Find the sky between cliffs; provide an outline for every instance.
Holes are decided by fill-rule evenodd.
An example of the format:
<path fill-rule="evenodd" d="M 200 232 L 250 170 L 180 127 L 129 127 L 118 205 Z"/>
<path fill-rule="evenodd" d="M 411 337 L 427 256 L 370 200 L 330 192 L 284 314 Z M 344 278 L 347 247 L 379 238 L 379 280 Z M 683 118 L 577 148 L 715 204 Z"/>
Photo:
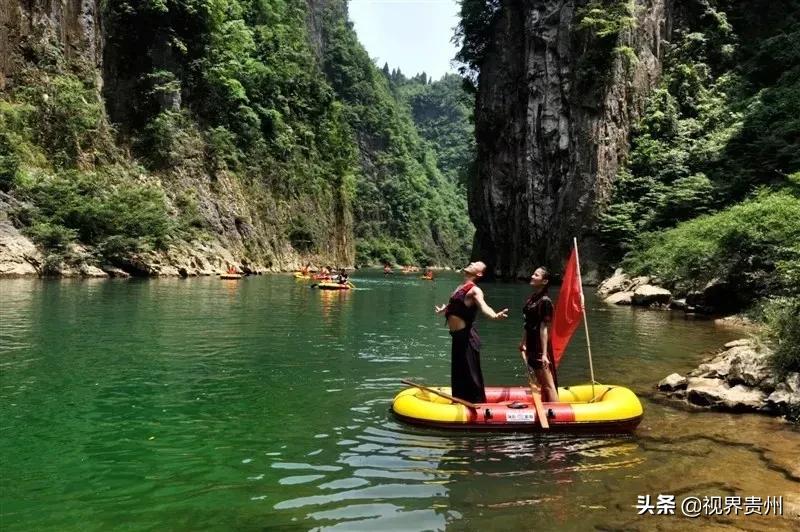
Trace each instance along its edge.
<path fill-rule="evenodd" d="M 408 77 L 424 72 L 434 79 L 438 79 L 446 73 L 457 71 L 450 63 L 457 50 L 450 41 L 458 21 L 459 6 L 456 0 L 349 0 L 349 19 L 354 23 L 359 40 L 380 68 L 387 61 L 391 69 L 398 68 Z"/>

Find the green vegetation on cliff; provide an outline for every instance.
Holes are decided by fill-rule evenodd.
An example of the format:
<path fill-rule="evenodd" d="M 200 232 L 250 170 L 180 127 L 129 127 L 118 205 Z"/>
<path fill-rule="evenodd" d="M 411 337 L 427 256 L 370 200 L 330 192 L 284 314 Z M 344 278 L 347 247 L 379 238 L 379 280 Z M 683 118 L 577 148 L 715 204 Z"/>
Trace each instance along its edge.
<path fill-rule="evenodd" d="M 645 114 L 634 134 L 627 166 L 619 173 L 611 203 L 599 219 L 598 231 L 613 262 L 624 256 L 623 264 L 633 273 L 653 274 L 679 293 L 701 289 L 709 282 L 724 283 L 735 295 L 735 304 L 742 309 L 765 297 L 777 298 L 765 314 L 778 348 L 779 368 L 800 368 L 797 331 L 797 288 L 800 284 L 800 62 L 800 3 L 795 0 L 740 2 L 720 0 L 683 6 L 676 11 L 672 42 L 665 52 L 663 79 L 648 101 Z"/>
<path fill-rule="evenodd" d="M 775 192 L 763 191 L 744 201 L 713 214 L 701 216 L 669 230 L 649 234 L 622 262 L 629 271 L 655 276 L 681 293 L 701 289 L 711 281 L 720 280 L 735 288 L 741 306 L 746 306 L 752 299 L 774 294 L 789 294 L 796 286 L 796 275 L 792 274 L 800 263 L 800 196 L 789 189 Z"/>
<path fill-rule="evenodd" d="M 354 215 L 356 220 L 355 235 L 358 240 L 357 257 L 359 262 L 385 261 L 407 263 L 453 263 L 465 260 L 472 236 L 467 214 L 464 193 L 437 168 L 436 154 L 419 136 L 408 107 L 394 95 L 391 81 L 374 65 L 364 49 L 357 42 L 355 33 L 342 15 L 345 8 L 344 2 L 332 2 L 326 10 L 323 49 L 324 70 L 334 89 L 346 106 L 348 122 L 355 133 L 362 158 L 363 179 L 358 180 Z"/>
<path fill-rule="evenodd" d="M 437 167 L 436 153 L 418 134 L 407 105 L 397 97 L 356 38 L 342 0 L 310 5 L 301 0 L 258 0 L 110 0 L 103 3 L 104 52 L 102 73 L 84 58 L 64 53 L 52 39 L 28 40 L 6 91 L 0 94 L 0 188 L 25 203 L 13 219 L 46 248 L 59 252 L 74 242 L 92 246 L 100 261 L 145 249 L 165 246 L 173 240 L 218 237 L 244 260 L 272 266 L 288 249 L 338 263 L 390 261 L 453 264 L 464 260 L 472 237 L 463 190 Z"/>
<path fill-rule="evenodd" d="M 20 75 L 21 82 L 0 100 L 0 190 L 10 194 L 19 202 L 7 215 L 46 251 L 43 273 L 58 272 L 63 261 L 69 263 L 74 253 L 73 243 L 91 245 L 97 261 L 113 260 L 123 254 L 163 247 L 168 238 L 189 228 L 181 224 L 181 218 L 169 217 L 165 196 L 161 189 L 141 178 L 143 170 L 125 160 L 116 146 L 91 78 L 81 77 L 85 72 L 70 68 L 58 59 L 61 55 L 54 53 L 57 59 L 41 68 L 25 68 Z"/>
<path fill-rule="evenodd" d="M 611 203 L 600 219 L 599 230 L 613 259 L 629 251 L 629 265 L 654 266 L 654 259 L 666 239 L 694 238 L 706 222 L 699 218 L 695 229 L 685 228 L 654 240 L 653 234 L 702 215 L 728 209 L 746 199 L 743 210 L 765 204 L 765 189 L 785 191 L 776 196 L 771 196 L 769 209 L 788 208 L 798 189 L 789 176 L 800 169 L 800 120 L 800 57 L 792 44 L 800 34 L 798 15 L 770 21 L 758 32 L 738 18 L 743 14 L 729 6 L 708 7 L 704 11 L 684 13 L 665 56 L 663 81 L 649 98 L 645 114 L 634 134 L 627 166 L 618 176 Z M 693 276 L 688 269 L 667 271 L 666 260 L 661 268 L 666 278 L 677 280 Z M 727 215 L 734 225 L 746 225 L 736 221 L 734 212 Z M 796 231 L 797 227 L 790 222 L 787 231 Z M 732 19 L 742 23 L 742 28 L 731 23 Z M 726 246 L 720 241 L 715 244 L 720 250 Z M 724 231 L 714 233 L 721 240 Z M 759 196 L 746 200 L 758 191 Z"/>
<path fill-rule="evenodd" d="M 410 107 L 414 121 L 421 137 L 427 141 L 435 152 L 440 170 L 451 182 L 465 184 L 475 157 L 474 127 L 472 123 L 474 100 L 472 96 L 465 91 L 462 78 L 453 74 L 447 74 L 437 81 L 426 80 L 425 72 L 407 79 L 399 70 L 390 75 L 394 88 L 404 102 Z M 388 71 L 388 65 L 383 68 Z"/>

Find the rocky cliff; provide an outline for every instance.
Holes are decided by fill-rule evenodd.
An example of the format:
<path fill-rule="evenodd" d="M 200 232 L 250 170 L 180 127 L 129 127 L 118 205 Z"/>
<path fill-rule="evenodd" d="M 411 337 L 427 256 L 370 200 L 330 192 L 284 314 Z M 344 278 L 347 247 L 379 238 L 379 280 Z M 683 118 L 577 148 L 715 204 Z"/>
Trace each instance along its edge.
<path fill-rule="evenodd" d="M 537 264 L 547 264 L 557 271 L 565 260 L 574 235 L 581 244 L 585 278 L 597 277 L 593 267 L 601 253 L 592 236 L 592 223 L 599 206 L 608 200 L 610 186 L 628 149 L 628 133 L 642 111 L 644 99 L 659 78 L 662 42 L 670 30 L 670 2 L 666 0 L 639 0 L 628 5 L 633 22 L 610 37 L 598 34 L 582 20 L 591 8 L 621 2 L 585 2 L 569 0 L 540 0 L 503 3 L 493 17 L 486 52 L 478 66 L 480 71 L 475 116 L 478 151 L 476 172 L 469 195 L 470 214 L 477 230 L 472 256 L 490 262 L 498 276 L 524 276 Z"/>
<path fill-rule="evenodd" d="M 101 267 L 121 268 L 135 275 L 203 274 L 235 264 L 245 270 L 290 269 L 308 261 L 339 266 L 381 262 L 460 264 L 472 237 L 462 192 L 439 169 L 433 152 L 418 135 L 406 104 L 398 100 L 357 39 L 343 0 L 289 0 L 274 5 L 254 0 L 131 2 L 120 0 L 33 0 L 0 4 L 0 189 L 19 206 L 0 212 L 0 218 L 22 232 L 13 239 L 31 237 L 44 256 L 37 266 L 27 261 L 37 272 L 64 275 L 79 254 Z M 0 249 L 21 249 L 6 235 L 0 241 Z"/>
<path fill-rule="evenodd" d="M 57 47 L 66 60 L 80 62 L 99 71 L 102 61 L 103 48 L 102 29 L 100 25 L 100 0 L 30 0 L 25 2 L 12 1 L 0 3 L 0 89 L 5 88 L 6 80 L 18 72 L 27 57 L 48 47 Z"/>
<path fill-rule="evenodd" d="M 139 165 L 153 155 L 137 148 L 136 132 L 152 109 L 144 109 L 136 98 L 144 80 L 151 76 L 149 69 L 165 71 L 187 68 L 184 57 L 174 53 L 176 36 L 164 28 L 166 17 L 150 19 L 148 31 L 139 32 L 136 43 L 119 47 L 119 32 L 109 31 L 109 9 L 96 0 L 37 1 L 4 3 L 0 7 L 0 89 L 11 95 L 29 90 L 41 92 L 46 101 L 57 101 L 61 87 L 50 83 L 61 76 L 75 76 L 92 89 L 84 91 L 78 98 L 98 106 L 103 112 L 92 127 L 103 148 L 90 151 L 78 145 L 79 154 L 75 166 L 82 171 L 103 173 L 112 165 L 132 170 L 135 180 L 162 191 L 169 214 L 178 217 L 188 200 L 204 231 L 195 235 L 175 235 L 166 246 L 114 258 L 113 264 L 92 252 L 80 258 L 71 253 L 50 254 L 50 261 L 34 261 L 10 252 L 23 242 L 28 250 L 34 244 L 16 231 L 13 239 L 4 233 L 0 246 L 5 263 L 24 262 L 26 267 L 9 270 L 6 275 L 33 273 L 64 276 L 81 275 L 81 271 L 98 265 L 110 272 L 120 267 L 134 275 L 202 275 L 224 270 L 233 265 L 250 272 L 292 268 L 307 260 L 339 264 L 353 264 L 353 245 L 344 241 L 349 230 L 330 198 L 296 197 L 291 202 L 277 196 L 263 183 L 240 179 L 224 165 L 209 164 L 208 147 L 199 128 L 192 124 L 161 147 L 175 151 L 171 156 L 161 153 L 167 164 L 160 168 L 143 168 Z M 290 220 L 302 215 L 321 220 L 324 228 L 318 236 L 323 244 L 312 253 L 294 248 L 288 237 Z M 176 90 L 163 91 L 157 97 L 157 111 L 180 112 L 182 108 L 180 85 Z M 48 139 L 35 138 L 47 159 L 36 169 L 48 173 L 69 170 L 72 165 L 53 160 Z M 29 208 L 36 208 L 35 203 L 21 202 Z M 7 209 L 0 217 L 8 219 Z M 84 117 L 66 117 L 78 121 Z"/>

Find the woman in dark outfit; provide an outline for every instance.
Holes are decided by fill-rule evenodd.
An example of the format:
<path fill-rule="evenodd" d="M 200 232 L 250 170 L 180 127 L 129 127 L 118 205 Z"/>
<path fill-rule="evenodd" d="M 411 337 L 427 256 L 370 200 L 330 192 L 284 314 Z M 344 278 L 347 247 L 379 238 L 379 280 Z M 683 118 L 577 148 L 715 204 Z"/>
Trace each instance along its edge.
<path fill-rule="evenodd" d="M 553 304 L 548 294 L 548 288 L 550 275 L 546 268 L 540 267 L 535 270 L 531 277 L 530 284 L 534 289 L 533 293 L 528 299 L 523 307 L 524 323 L 523 335 L 519 348 L 528 365 L 534 372 L 542 391 L 542 401 L 547 402 L 555 402 L 559 400 L 557 390 L 557 378 L 552 343 L 550 337 L 550 327 L 553 316 Z"/>
<path fill-rule="evenodd" d="M 473 325 L 479 310 L 490 319 L 503 319 L 507 317 L 508 309 L 496 312 L 485 302 L 483 292 L 475 283 L 484 273 L 486 266 L 483 262 L 473 262 L 463 269 L 465 280 L 452 294 L 447 305 L 435 306 L 436 314 L 445 313 L 448 327 L 452 338 L 451 357 L 451 393 L 455 397 L 475 403 L 485 402 L 484 384 L 480 364 L 480 339 Z"/>

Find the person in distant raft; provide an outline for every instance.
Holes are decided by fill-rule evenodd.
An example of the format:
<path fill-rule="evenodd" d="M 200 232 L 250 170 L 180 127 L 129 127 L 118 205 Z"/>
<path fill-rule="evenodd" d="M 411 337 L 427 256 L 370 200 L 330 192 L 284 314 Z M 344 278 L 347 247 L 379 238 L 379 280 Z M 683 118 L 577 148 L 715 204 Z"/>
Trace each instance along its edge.
<path fill-rule="evenodd" d="M 452 340 L 451 353 L 451 392 L 454 397 L 476 403 L 485 402 L 484 382 L 480 365 L 480 339 L 474 327 L 474 323 L 479 309 L 489 319 L 505 319 L 509 313 L 507 308 L 496 313 L 485 301 L 483 291 L 475 284 L 484 274 L 486 266 L 483 262 L 473 262 L 462 270 L 465 276 L 465 282 L 454 291 L 447 305 L 435 306 L 435 313 L 445 315 Z"/>
<path fill-rule="evenodd" d="M 534 290 L 523 306 L 524 325 L 522 338 L 519 349 L 529 368 L 533 370 L 542 391 L 542 402 L 555 402 L 559 400 L 557 390 L 557 378 L 550 331 L 553 315 L 553 304 L 548 294 L 550 275 L 547 269 L 543 267 L 538 267 L 531 276 L 530 283 Z"/>

